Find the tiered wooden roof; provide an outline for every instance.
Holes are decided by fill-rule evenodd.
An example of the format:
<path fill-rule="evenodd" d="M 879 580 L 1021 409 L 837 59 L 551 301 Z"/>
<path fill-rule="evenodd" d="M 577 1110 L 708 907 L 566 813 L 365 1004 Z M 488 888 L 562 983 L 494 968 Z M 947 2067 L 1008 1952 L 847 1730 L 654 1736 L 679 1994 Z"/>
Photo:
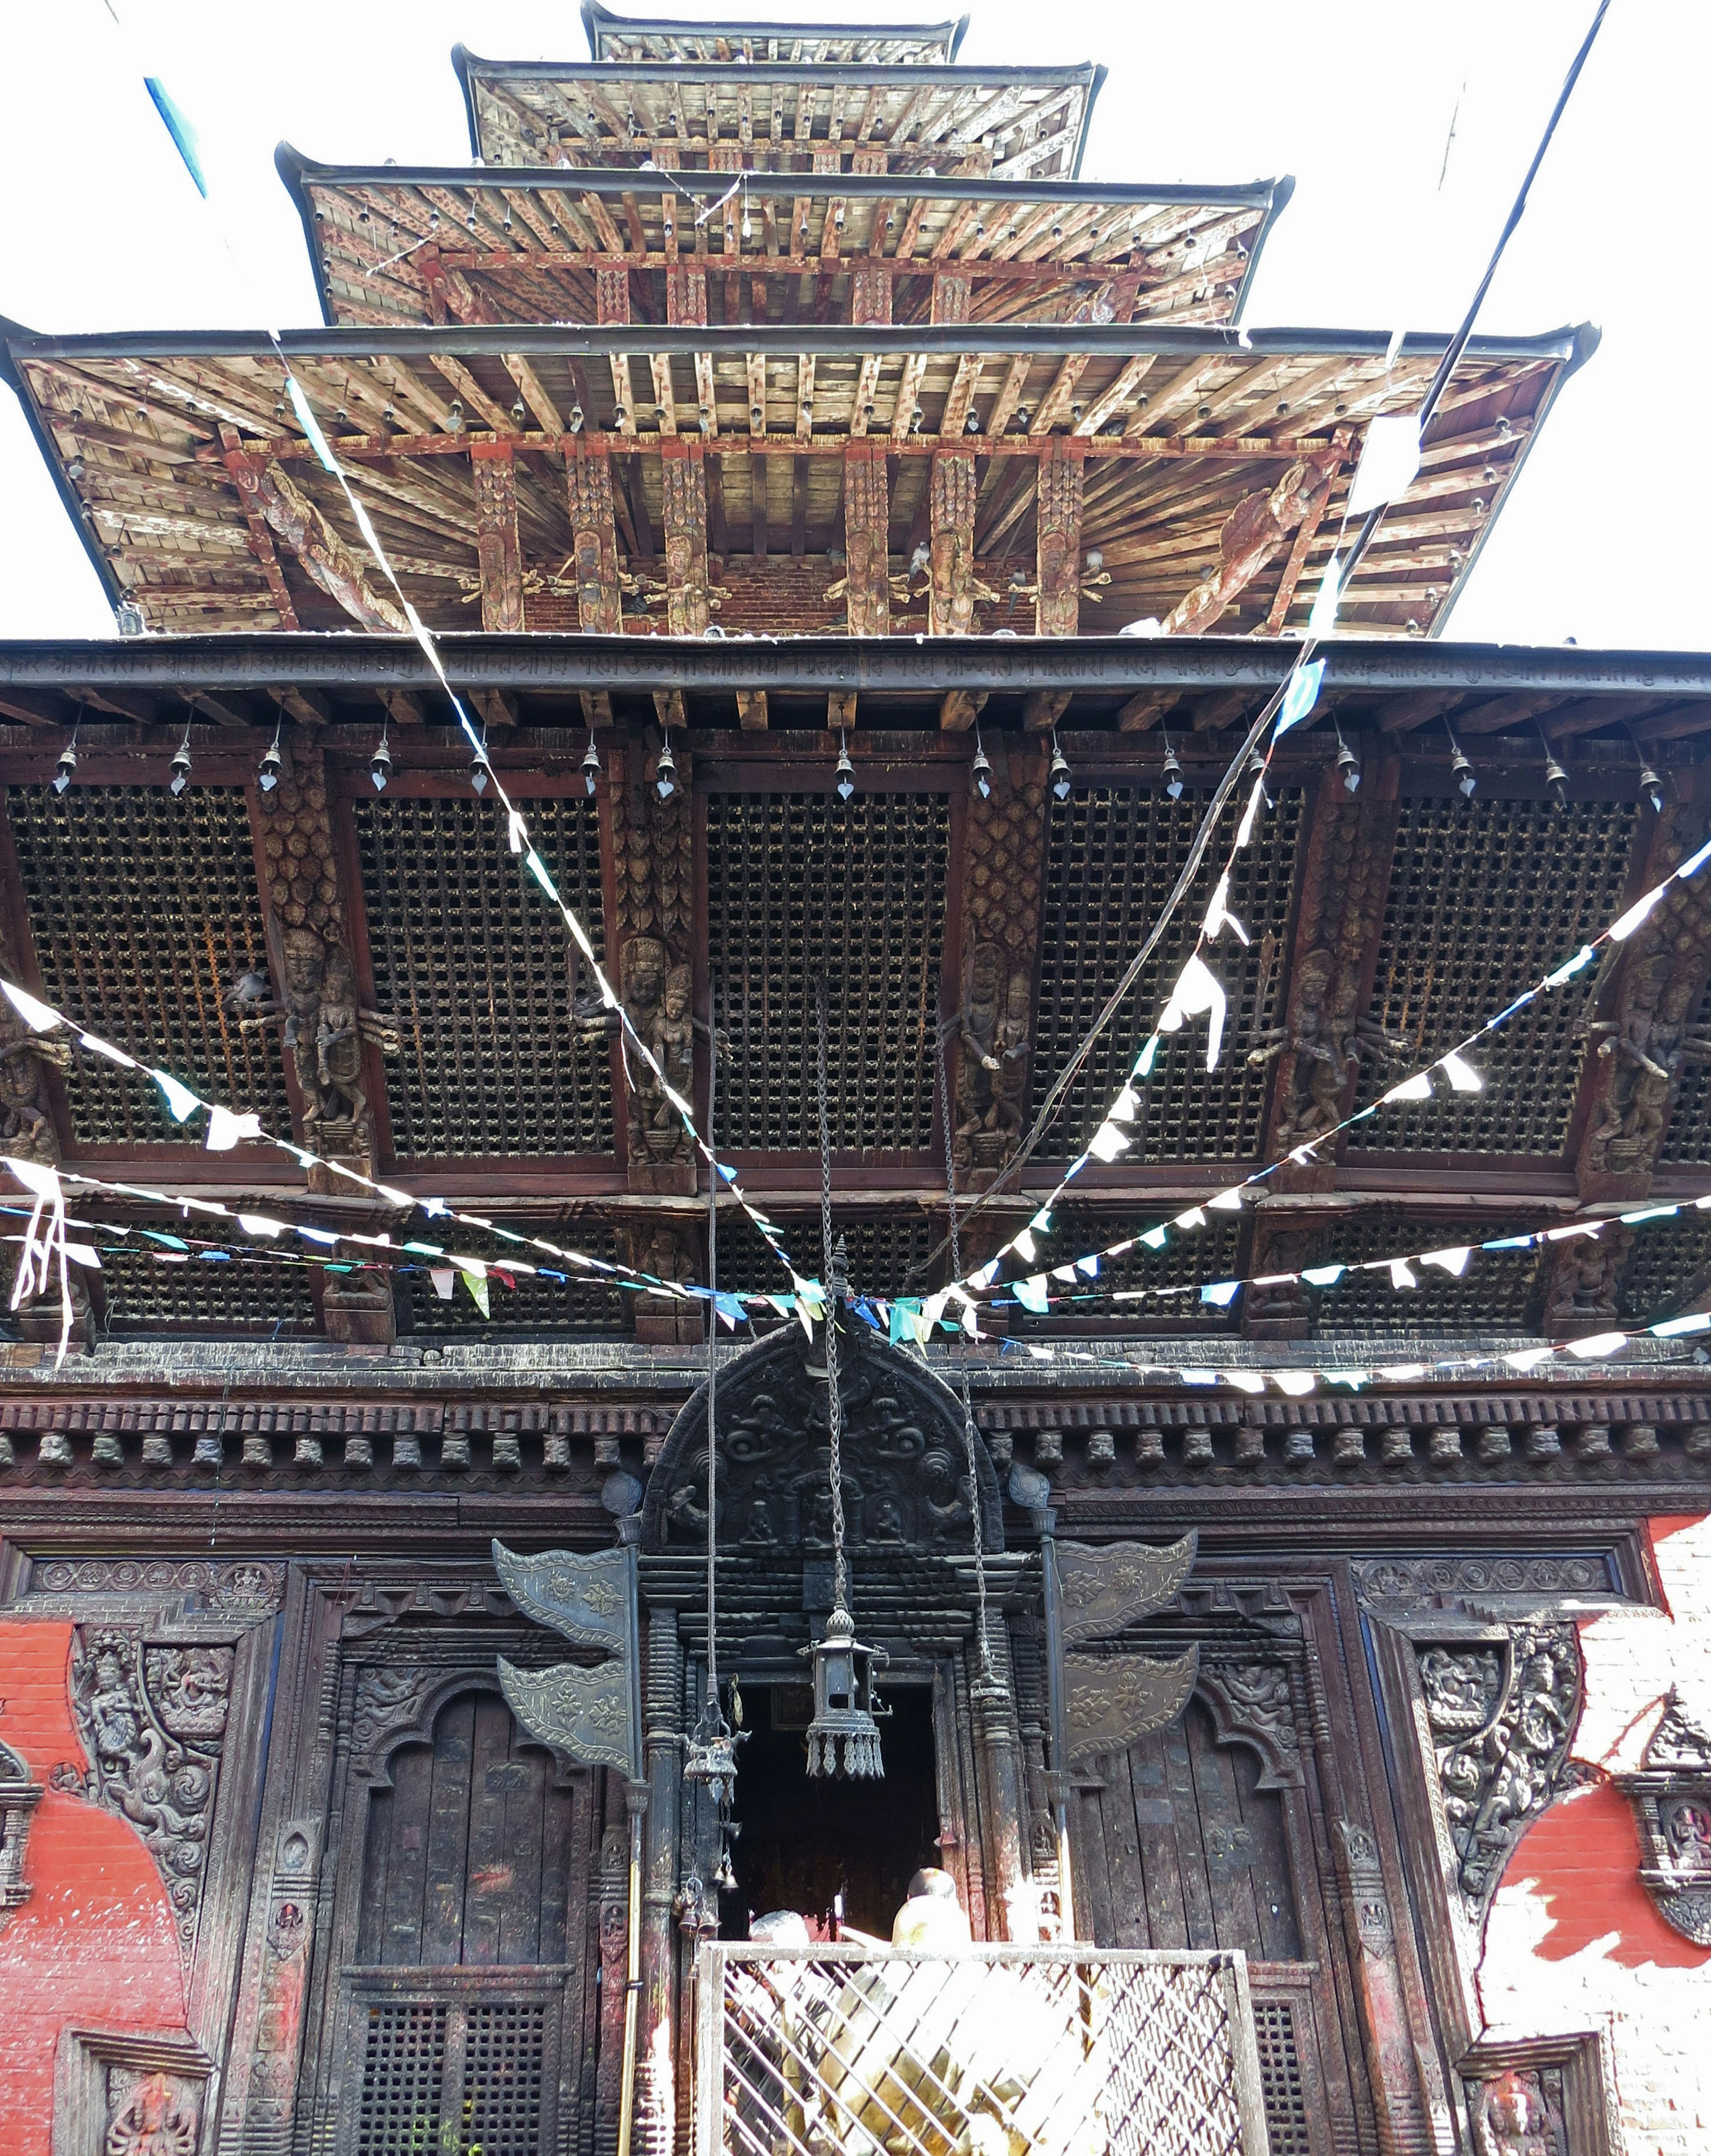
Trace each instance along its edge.
<path fill-rule="evenodd" d="M 710 276 L 709 318 L 715 322 L 848 321 L 877 308 L 895 322 L 930 318 L 935 278 L 966 281 L 968 319 L 986 322 L 1065 320 L 1099 306 L 1101 292 L 1122 280 L 1122 309 L 1106 302 L 1106 318 L 1211 323 L 1237 319 L 1270 228 L 1293 192 L 1288 179 L 1227 187 L 1017 182 L 1000 187 L 976 179 L 753 174 L 740 196 L 725 200 L 727 182 L 639 181 L 636 172 L 523 167 L 496 177 L 465 169 L 318 166 L 283 144 L 275 162 L 298 206 L 328 321 L 389 326 L 436 321 L 598 321 L 601 273 L 622 272 L 633 313 L 644 322 L 674 320 L 669 274 L 680 264 Z"/>
<path fill-rule="evenodd" d="M 1104 68 L 923 67 L 916 64 L 806 63 L 761 59 L 697 73 L 676 62 L 515 62 L 482 59 L 459 45 L 452 55 L 466 95 L 473 153 L 490 166 L 532 166 L 557 162 L 697 170 L 940 172 L 1039 178 L 1078 175 L 1094 100 L 1104 78 Z"/>
<path fill-rule="evenodd" d="M 970 19 L 968 16 L 934 24 L 902 25 L 730 22 L 715 24 L 660 18 L 628 18 L 614 14 L 592 0 L 585 0 L 581 12 L 592 57 L 598 62 L 727 62 L 783 61 L 806 64 L 949 64 L 955 59 Z"/>
<path fill-rule="evenodd" d="M 1072 549 L 1070 604 L 1088 631 L 1171 613 L 1218 563 L 1224 520 L 1310 454 L 1333 474 L 1320 512 L 1219 615 L 1225 627 L 1299 629 L 1340 526 L 1340 504 L 1370 418 L 1416 403 L 1442 345 L 1411 336 L 1390 367 L 1382 335 L 1107 325 L 1019 328 L 960 323 L 855 329 L 807 323 L 715 334 L 705 326 L 340 328 L 286 333 L 281 343 L 360 485 L 412 602 L 438 626 L 611 627 L 620 593 L 636 627 L 677 623 L 658 557 L 682 506 L 666 492 L 665 465 L 686 455 L 704 480 L 708 603 L 725 627 L 825 630 L 842 622 L 852 455 L 881 447 L 892 629 L 925 627 L 923 557 L 935 450 L 966 452 L 972 464 L 971 628 L 1029 629 L 1036 625 L 1037 481 L 1044 464 L 1068 456 L 1082 473 L 1078 549 Z M 296 424 L 269 338 L 248 332 L 38 338 L 8 327 L 6 364 L 105 582 L 157 629 L 398 625 L 379 572 L 364 559 L 343 498 Z M 1474 341 L 1433 426 L 1419 479 L 1386 520 L 1341 616 L 1353 629 L 1440 629 L 1555 392 L 1596 340 L 1567 330 L 1539 339 Z M 577 511 L 567 486 L 593 463 L 612 475 L 616 547 L 592 570 L 574 566 Z M 516 603 L 496 615 L 481 570 L 483 530 L 513 527 L 498 567 Z M 766 564 L 786 547 L 826 579 L 786 593 Z M 515 508 L 477 487 L 484 459 L 512 474 Z"/>

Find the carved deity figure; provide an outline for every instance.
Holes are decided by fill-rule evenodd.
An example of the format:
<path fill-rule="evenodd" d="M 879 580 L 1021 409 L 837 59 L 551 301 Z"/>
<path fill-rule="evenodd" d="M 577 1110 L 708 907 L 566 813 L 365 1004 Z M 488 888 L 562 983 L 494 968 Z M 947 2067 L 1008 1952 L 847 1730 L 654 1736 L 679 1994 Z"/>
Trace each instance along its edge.
<path fill-rule="evenodd" d="M 1510 2070 L 1481 2087 L 1477 2110 L 1482 2156 L 1562 2156 L 1562 2145 L 1538 2074 Z"/>
<path fill-rule="evenodd" d="M 624 943 L 620 965 L 620 992 L 626 1015 L 641 1039 L 648 1044 L 668 1084 L 684 1099 L 693 1099 L 694 1044 L 698 1035 L 728 1059 L 729 1045 L 722 1034 L 715 1039 L 704 1021 L 692 1014 L 692 971 L 687 964 L 672 964 L 667 944 L 655 937 L 632 936 Z M 628 1086 L 628 1117 L 631 1160 L 658 1163 L 689 1161 L 692 1141 L 660 1082 L 625 1038 L 623 1045 Z M 573 1003 L 573 1014 L 581 1029 L 610 1033 L 618 1029 L 617 1017 L 591 997 Z"/>
<path fill-rule="evenodd" d="M 1667 1116 L 1685 1065 L 1711 1062 L 1711 1035 L 1687 1024 L 1688 1013 L 1700 988 L 1695 966 L 1678 964 L 1674 952 L 1665 950 L 1638 962 L 1625 981 L 1617 1018 L 1593 1021 L 1585 1029 L 1601 1061 L 1613 1066 L 1589 1137 L 1588 1159 L 1595 1170 L 1642 1174 L 1654 1166 Z"/>
<path fill-rule="evenodd" d="M 367 1158 L 372 1152 L 372 1113 L 363 1076 L 364 1044 L 371 1043 L 387 1055 L 398 1053 L 402 1040 L 395 1020 L 359 1005 L 352 964 L 342 947 L 329 943 L 312 928 L 287 928 L 280 940 L 280 968 L 284 984 L 284 1001 L 273 1000 L 264 977 L 248 972 L 240 977 L 225 998 L 245 1031 L 279 1024 L 282 1045 L 289 1051 L 301 1096 L 305 1136 L 319 1148 Z"/>
<path fill-rule="evenodd" d="M 8 1003 L 0 1006 L 0 1151 L 44 1164 L 56 1163 L 60 1155 L 47 1090 L 46 1070 L 49 1065 L 64 1072 L 71 1067 L 74 1054 L 69 1043 L 30 1031 Z"/>
<path fill-rule="evenodd" d="M 994 1168 L 1005 1165 L 1015 1151 L 1023 1127 L 1031 1027 L 1032 982 L 1027 968 L 1009 965 L 996 943 L 977 942 L 971 956 L 963 1004 L 958 1018 L 958 1034 L 963 1051 L 957 1086 L 959 1116 L 954 1139 L 954 1155 L 958 1167 Z"/>
<path fill-rule="evenodd" d="M 104 2156 L 193 2156 L 197 2136 L 197 2107 L 184 2091 L 165 2074 L 158 2071 L 139 2081 L 113 2118 L 104 2142 Z"/>
<path fill-rule="evenodd" d="M 1319 947 L 1303 957 L 1291 993 L 1288 1022 L 1263 1034 L 1246 1059 L 1250 1068 L 1261 1069 L 1286 1055 L 1291 1058 L 1286 1081 L 1288 1094 L 1279 1110 L 1279 1144 L 1288 1148 L 1325 1135 L 1342 1119 L 1344 1095 L 1351 1073 L 1365 1057 L 1385 1069 L 1394 1058 L 1411 1055 L 1415 1045 L 1386 1033 L 1373 1018 L 1354 1012 L 1356 983 L 1345 978 L 1335 952 Z"/>

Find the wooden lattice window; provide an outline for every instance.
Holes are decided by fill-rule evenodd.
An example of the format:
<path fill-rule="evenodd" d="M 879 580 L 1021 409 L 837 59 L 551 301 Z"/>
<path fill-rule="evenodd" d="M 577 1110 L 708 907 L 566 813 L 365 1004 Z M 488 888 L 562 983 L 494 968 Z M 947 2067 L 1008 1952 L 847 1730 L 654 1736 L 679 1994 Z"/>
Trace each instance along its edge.
<path fill-rule="evenodd" d="M 489 1313 L 485 1317 L 460 1279 L 453 1278 L 450 1296 L 442 1296 L 433 1277 L 434 1261 L 426 1260 L 420 1269 L 401 1276 L 407 1284 L 412 1331 L 421 1333 L 524 1332 L 533 1334 L 607 1334 L 625 1329 L 624 1299 L 608 1276 L 581 1269 L 532 1248 L 520 1251 L 478 1233 L 459 1230 L 458 1252 L 485 1258 L 494 1266 L 509 1269 L 508 1260 L 520 1256 L 532 1265 L 566 1275 L 563 1280 L 512 1271 L 512 1286 L 490 1272 L 489 1281 Z M 537 1229 L 546 1240 L 617 1263 L 617 1233 L 610 1224 L 580 1218 L 568 1225 L 546 1224 Z M 538 1232 L 522 1224 L 516 1232 Z"/>
<path fill-rule="evenodd" d="M 818 794 L 712 795 L 708 801 L 709 954 L 720 1026 L 731 1035 L 736 1051 L 729 1074 L 721 1073 L 717 1121 L 719 1142 L 735 1148 L 813 1149 L 818 1143 L 815 1064 L 815 998 L 819 982 L 827 984 L 831 1138 L 836 1149 L 914 1149 L 932 1144 L 935 1053 L 950 824 L 947 797 L 924 793 L 863 796 L 845 805 Z"/>
<path fill-rule="evenodd" d="M 1172 1232 L 1164 1250 L 1155 1250 L 1137 1241 L 1118 1259 L 1102 1259 L 1096 1276 L 1079 1278 L 1073 1287 L 1055 1281 L 1049 1283 L 1051 1293 L 1073 1294 L 1076 1299 L 1053 1306 L 1053 1319 L 1115 1316 L 1127 1330 L 1147 1333 L 1230 1327 L 1240 1312 L 1239 1299 L 1224 1306 L 1201 1301 L 1197 1286 L 1239 1276 L 1240 1217 L 1213 1214 L 1204 1229 L 1185 1234 Z M 1056 1214 L 1049 1256 L 1054 1264 L 1139 1236 L 1170 1216 L 1163 1207 L 1133 1215 L 1068 1212 Z M 1182 1286 L 1195 1291 L 1118 1301 L 1113 1291 L 1155 1286 Z M 1012 1311 L 1012 1324 L 1023 1314 Z"/>
<path fill-rule="evenodd" d="M 1319 1332 L 1323 1335 L 1419 1333 L 1466 1337 L 1483 1332 L 1523 1332 L 1531 1322 L 1541 1260 L 1537 1249 L 1493 1253 L 1475 1251 L 1461 1276 L 1437 1267 L 1414 1265 L 1416 1288 L 1396 1288 L 1390 1271 L 1347 1272 L 1335 1286 L 1316 1291 Z M 1349 1265 L 1428 1248 L 1442 1249 L 1526 1231 L 1541 1223 L 1518 1214 L 1514 1224 L 1447 1220 L 1388 1211 L 1343 1221 L 1324 1235 L 1324 1251 Z"/>
<path fill-rule="evenodd" d="M 1276 1998 L 1255 1999 L 1253 2010 L 1262 2092 L 1271 2156 L 1315 2156 L 1296 2026 L 1293 2002 Z"/>
<path fill-rule="evenodd" d="M 387 1062 L 387 1096 L 395 1152 L 401 1158 L 516 1156 L 609 1152 L 613 1147 L 609 1052 L 605 1034 L 579 1033 L 570 1013 L 577 983 L 575 948 L 557 914 L 507 850 L 502 812 L 481 800 L 401 798 L 357 802 L 354 808 L 377 1005 L 399 1019 L 404 1051 Z M 560 889 L 602 951 L 602 920 L 597 816 L 592 802 L 545 798 L 526 804 L 532 837 Z"/>
<path fill-rule="evenodd" d="M 1711 1219 L 1694 1210 L 1674 1220 L 1647 1223 L 1637 1229 L 1621 1290 L 1621 1315 L 1630 1322 L 1641 1323 L 1662 1314 L 1672 1304 L 1685 1300 L 1690 1303 L 1711 1281 Z"/>
<path fill-rule="evenodd" d="M 1091 789 L 1052 809 L 1033 1069 L 1036 1096 L 1069 1059 L 1150 930 L 1185 863 L 1202 811 L 1201 804 L 1129 789 Z M 1299 788 L 1282 788 L 1254 844 L 1238 855 L 1229 905 L 1253 939 L 1246 951 L 1227 934 L 1208 957 L 1230 996 L 1222 1055 L 1215 1074 L 1204 1071 L 1204 1024 L 1196 1024 L 1167 1054 L 1162 1077 L 1148 1091 L 1131 1159 L 1247 1159 L 1258 1151 L 1268 1079 L 1246 1065 L 1246 1051 L 1275 1022 L 1304 794 Z M 1127 1072 L 1197 931 L 1205 901 L 1191 897 L 1073 1083 L 1045 1152 L 1060 1158 L 1081 1149 Z M 1207 859 L 1223 860 L 1245 801 L 1235 800 L 1221 821 Z"/>
<path fill-rule="evenodd" d="M 236 1332 L 289 1337 L 315 1331 L 311 1266 L 246 1251 L 222 1260 L 192 1253 L 178 1263 L 144 1250 L 105 1248 L 102 1255 L 107 1328 L 118 1334 L 146 1332 Z"/>
<path fill-rule="evenodd" d="M 1550 803 L 1483 798 L 1469 803 L 1412 799 L 1402 806 L 1370 1013 L 1385 1031 L 1411 1044 L 1408 1068 L 1457 1045 L 1603 928 L 1621 909 L 1637 815 L 1632 803 L 1575 803 L 1561 814 Z M 1573 987 L 1539 997 L 1469 1054 L 1486 1081 L 1484 1091 L 1387 1109 L 1351 1136 L 1366 1150 L 1560 1155 L 1585 1050 L 1577 1034 L 1585 992 Z M 1363 1065 L 1358 1105 L 1374 1101 L 1395 1079 L 1370 1062 Z"/>
<path fill-rule="evenodd" d="M 47 997 L 93 1030 L 239 1111 L 255 1111 L 273 1131 L 289 1132 L 281 1060 L 273 1033 L 242 1033 L 222 1000 L 239 973 L 267 969 L 264 928 L 244 793 L 240 788 L 192 786 L 177 798 L 166 789 L 86 784 L 59 795 L 44 787 L 9 788 L 8 807 L 32 941 Z M 82 1055 L 64 1081 L 74 1136 L 80 1145 L 186 1142 L 154 1087 L 101 1059 Z"/>
<path fill-rule="evenodd" d="M 526 1986 L 515 1992 L 421 1972 L 418 1996 L 396 1989 L 377 1994 L 358 1983 L 351 2005 L 351 2048 L 354 2092 L 345 2106 L 341 2156 L 541 2156 L 553 2146 L 559 1989 Z"/>

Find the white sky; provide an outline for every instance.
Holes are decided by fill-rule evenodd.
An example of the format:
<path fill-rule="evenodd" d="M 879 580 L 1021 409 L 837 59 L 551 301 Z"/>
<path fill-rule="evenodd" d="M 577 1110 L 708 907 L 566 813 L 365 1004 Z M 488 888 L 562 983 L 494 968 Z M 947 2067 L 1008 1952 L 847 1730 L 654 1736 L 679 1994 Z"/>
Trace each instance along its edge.
<path fill-rule="evenodd" d="M 320 321 L 298 220 L 271 162 L 279 137 L 324 161 L 466 163 L 469 138 L 448 49 L 457 39 L 494 59 L 585 56 L 574 6 L 509 0 L 117 0 L 136 42 L 121 40 L 101 0 L 59 0 L 49 8 L 1 9 L 10 79 L 0 146 L 0 312 L 42 331 L 311 325 Z M 1226 0 L 1217 8 L 976 0 L 964 62 L 1108 65 L 1082 175 L 1089 180 L 1232 182 L 1291 172 L 1298 188 L 1268 244 L 1246 315 L 1249 324 L 1450 330 L 1466 306 L 1595 0 L 1445 0 L 1425 11 L 1386 0 Z M 1616 0 L 1478 326 L 1490 332 L 1532 332 L 1590 319 L 1604 329 L 1603 346 L 1561 397 L 1450 624 L 1457 638 L 1634 647 L 1703 648 L 1711 449 L 1691 396 L 1711 327 L 1701 233 L 1704 85 L 1711 79 L 1711 13 L 1700 0 Z M 0 395 L 0 636 L 110 635 L 111 616 L 8 391 Z M 184 173 L 141 86 L 142 54 L 196 121 L 226 227 L 248 234 L 236 262 Z M 630 13 L 868 19 L 864 0 L 791 8 L 742 0 L 722 10 L 684 0 Z M 952 8 L 893 8 L 892 19 L 933 18 Z"/>

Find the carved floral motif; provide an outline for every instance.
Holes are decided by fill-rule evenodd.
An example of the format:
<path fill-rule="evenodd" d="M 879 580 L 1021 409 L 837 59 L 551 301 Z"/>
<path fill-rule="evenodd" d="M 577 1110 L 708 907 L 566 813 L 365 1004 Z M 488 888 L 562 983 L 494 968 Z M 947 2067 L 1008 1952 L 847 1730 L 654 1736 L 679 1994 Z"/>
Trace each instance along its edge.
<path fill-rule="evenodd" d="M 1512 1628 L 1505 1642 L 1469 1646 L 1431 1645 L 1419 1650 L 1419 1676 L 1435 1748 L 1445 1815 L 1468 1914 L 1476 1922 L 1483 1917 L 1511 1852 L 1529 1825 L 1543 1812 L 1562 1783 L 1581 1702 L 1580 1661 L 1574 1628 L 1569 1624 L 1528 1624 Z"/>
<path fill-rule="evenodd" d="M 112 1626 L 79 1634 L 72 1666 L 72 1698 L 90 1768 L 85 1794 L 136 1826 L 156 1863 L 177 1918 L 182 1949 L 187 1959 L 193 1949 L 205 1877 L 207 1845 L 228 1716 L 235 1650 L 228 1646 L 145 1646 L 132 1628 Z"/>

